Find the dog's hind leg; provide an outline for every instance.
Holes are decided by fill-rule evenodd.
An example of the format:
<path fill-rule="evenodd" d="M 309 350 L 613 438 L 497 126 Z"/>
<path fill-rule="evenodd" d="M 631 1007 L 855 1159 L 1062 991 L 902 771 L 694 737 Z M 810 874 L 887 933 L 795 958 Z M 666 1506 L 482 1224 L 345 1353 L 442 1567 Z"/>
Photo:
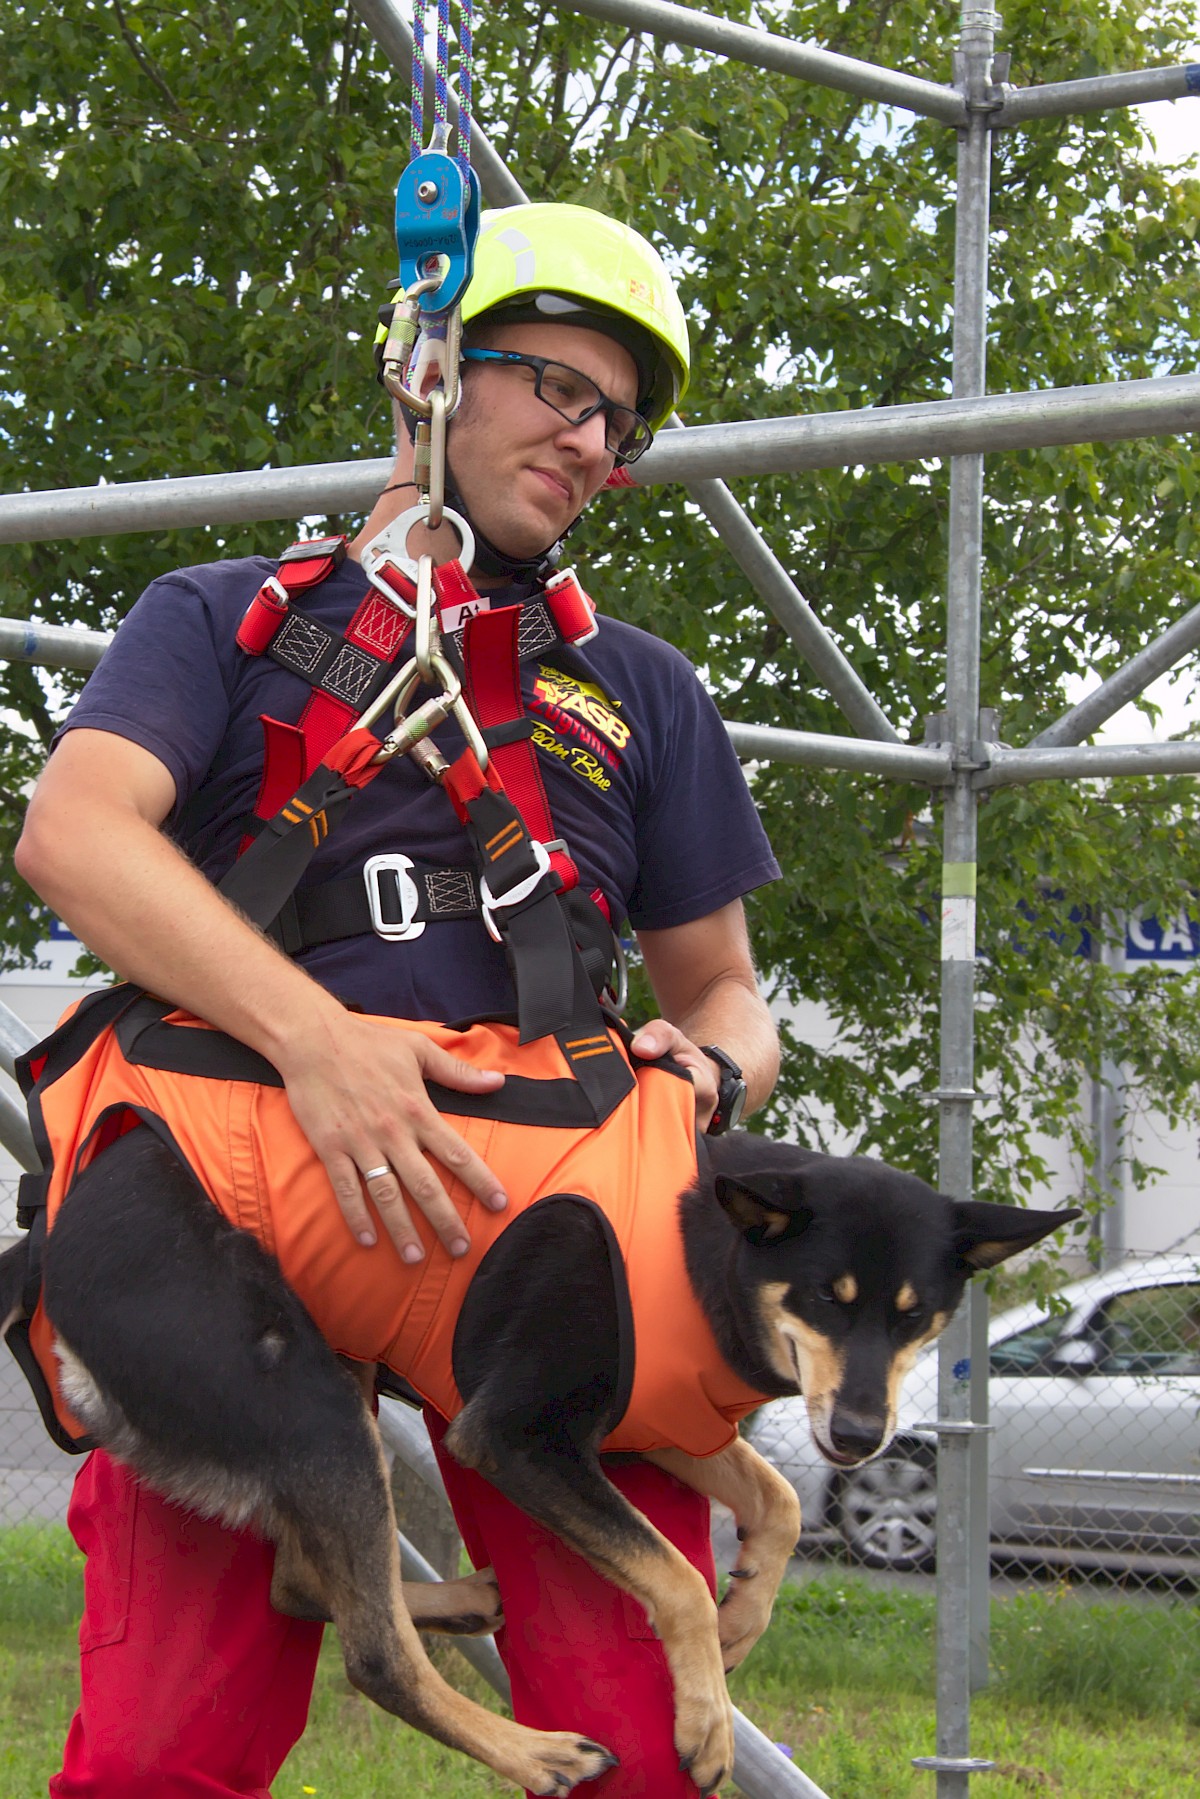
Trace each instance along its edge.
<path fill-rule="evenodd" d="M 495 1574 L 489 1567 L 452 1581 L 403 1582 L 403 1591 L 406 1607 L 418 1630 L 444 1634 L 473 1636 L 489 1634 L 500 1628 L 504 1621 L 501 1597 Z"/>
<path fill-rule="evenodd" d="M 575 1733 L 543 1733 L 495 1716 L 451 1688 L 430 1664 L 404 1603 L 394 1516 L 381 1446 L 368 1414 L 359 1411 L 354 1477 L 347 1481 L 350 1458 L 343 1447 L 332 1478 L 327 1444 L 302 1470 L 291 1492 L 279 1498 L 280 1523 L 293 1534 L 309 1578 L 315 1579 L 339 1633 L 348 1679 L 375 1703 L 448 1746 L 464 1751 L 535 1794 L 560 1795 L 610 1769 L 616 1761 L 607 1750 Z"/>
<path fill-rule="evenodd" d="M 503 1611 L 496 1577 L 491 1569 L 485 1569 L 453 1581 L 402 1581 L 402 1597 L 405 1610 L 418 1631 L 463 1636 L 488 1635 L 503 1624 Z M 289 1617 L 328 1623 L 334 1622 L 321 1575 L 304 1553 L 297 1532 L 281 1519 L 277 1524 L 275 1565 L 270 1594 L 272 1607 Z"/>
<path fill-rule="evenodd" d="M 679 1480 L 727 1506 L 737 1520 L 740 1551 L 727 1592 L 718 1609 L 719 1632 L 726 1673 L 739 1665 L 769 1625 L 774 1600 L 797 1542 L 801 1526 L 800 1506 L 792 1487 L 750 1444 L 739 1438 L 725 1450 L 711 1457 L 695 1458 L 675 1449 L 652 1451 L 646 1457 Z"/>
<path fill-rule="evenodd" d="M 350 1680 L 385 1709 L 537 1794 L 559 1795 L 614 1765 L 610 1752 L 574 1733 L 541 1733 L 495 1716 L 451 1689 L 429 1662 L 404 1606 L 394 1514 L 381 1441 L 358 1389 L 259 1243 L 227 1224 L 191 1175 L 149 1130 L 134 1130 L 106 1149 L 75 1183 L 47 1240 L 44 1301 L 58 1336 L 67 1401 L 85 1427 L 164 1495 L 234 1525 L 254 1524 L 284 1549 L 279 1597 L 336 1623 Z"/>

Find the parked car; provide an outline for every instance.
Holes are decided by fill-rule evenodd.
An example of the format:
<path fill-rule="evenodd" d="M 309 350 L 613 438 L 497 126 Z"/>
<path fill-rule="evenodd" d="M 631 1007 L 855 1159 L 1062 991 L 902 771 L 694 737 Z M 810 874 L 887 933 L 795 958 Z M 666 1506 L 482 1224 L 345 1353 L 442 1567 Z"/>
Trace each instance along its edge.
<path fill-rule="evenodd" d="M 1132 1264 L 1079 1280 L 1062 1291 L 1067 1311 L 1048 1314 L 1034 1302 L 995 1315 L 989 1326 L 991 1535 L 994 1547 L 1046 1560 L 1142 1565 L 1200 1574 L 1200 1259 L 1178 1255 Z M 936 1434 L 927 1426 L 937 1415 L 937 1345 L 920 1355 L 904 1386 L 896 1438 L 886 1453 L 852 1471 L 838 1471 L 823 1461 L 812 1442 L 801 1399 L 778 1401 L 756 1415 L 749 1426 L 750 1439 L 796 1486 L 807 1532 L 837 1531 L 854 1558 L 870 1566 L 900 1570 L 932 1567 L 936 1541 Z"/>

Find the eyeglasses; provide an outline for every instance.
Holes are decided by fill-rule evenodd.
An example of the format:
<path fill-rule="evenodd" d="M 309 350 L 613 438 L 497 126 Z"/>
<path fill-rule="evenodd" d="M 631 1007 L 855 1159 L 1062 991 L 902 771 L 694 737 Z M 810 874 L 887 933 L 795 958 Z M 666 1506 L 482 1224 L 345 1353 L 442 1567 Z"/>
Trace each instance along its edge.
<path fill-rule="evenodd" d="M 613 401 L 587 376 L 569 366 L 540 357 L 516 352 L 476 348 L 462 350 L 463 360 L 477 363 L 488 362 L 527 367 L 534 371 L 534 389 L 536 396 L 569 422 L 578 426 L 599 412 L 605 416 L 605 445 L 619 463 L 631 463 L 643 454 L 653 440 L 653 433 L 647 421 L 636 411 Z"/>

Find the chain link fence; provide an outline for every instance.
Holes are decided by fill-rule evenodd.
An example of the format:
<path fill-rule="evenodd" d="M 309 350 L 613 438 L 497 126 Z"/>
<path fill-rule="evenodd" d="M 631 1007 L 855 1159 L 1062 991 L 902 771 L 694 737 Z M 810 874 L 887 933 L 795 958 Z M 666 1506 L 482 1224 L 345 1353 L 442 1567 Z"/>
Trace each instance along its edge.
<path fill-rule="evenodd" d="M 49 1439 L 27 1383 L 10 1352 L 0 1349 L 0 1527 L 36 1520 L 65 1520 L 67 1501 L 79 1459 L 61 1452 Z M 17 1179 L 0 1179 L 0 1250 L 17 1238 L 15 1219 Z"/>

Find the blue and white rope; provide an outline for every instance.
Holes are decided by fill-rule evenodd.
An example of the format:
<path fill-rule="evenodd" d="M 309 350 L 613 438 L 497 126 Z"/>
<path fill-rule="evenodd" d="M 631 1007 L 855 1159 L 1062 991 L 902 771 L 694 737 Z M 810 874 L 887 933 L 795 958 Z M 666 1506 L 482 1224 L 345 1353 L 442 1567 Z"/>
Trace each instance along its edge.
<path fill-rule="evenodd" d="M 465 177 L 469 165 L 472 106 L 473 40 L 474 11 L 473 0 L 460 0 L 461 19 L 458 45 L 460 94 L 457 162 Z M 434 89 L 434 125 L 428 149 L 445 154 L 449 131 L 449 54 L 450 0 L 437 0 L 436 55 Z M 413 0 L 412 36 L 413 43 L 411 109 L 412 131 L 410 161 L 423 151 L 426 20 L 430 0 Z"/>

